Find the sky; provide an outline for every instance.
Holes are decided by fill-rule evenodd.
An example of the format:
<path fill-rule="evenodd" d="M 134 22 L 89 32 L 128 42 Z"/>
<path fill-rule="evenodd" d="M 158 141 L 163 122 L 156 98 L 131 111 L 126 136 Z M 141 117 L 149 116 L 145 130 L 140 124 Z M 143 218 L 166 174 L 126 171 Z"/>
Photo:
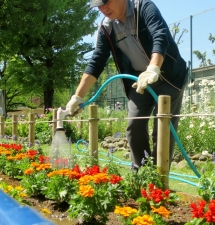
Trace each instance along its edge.
<path fill-rule="evenodd" d="M 208 58 L 210 58 L 215 65 L 215 57 L 212 53 L 212 49 L 215 49 L 215 43 L 212 44 L 208 39 L 211 32 L 214 37 L 215 35 L 215 0 L 157 0 L 152 1 L 156 4 L 160 11 L 170 28 L 172 27 L 174 23 L 180 23 L 179 27 L 180 31 L 178 37 L 185 28 L 188 32 L 184 33 L 181 39 L 182 42 L 179 45 L 179 49 L 182 56 L 187 62 L 191 60 L 191 38 L 190 19 L 191 15 L 193 16 L 192 23 L 192 50 L 199 50 L 201 53 L 206 52 Z M 194 54 L 192 54 L 192 60 L 193 68 L 197 68 L 199 66 L 200 62 Z M 95 35 L 86 37 L 84 40 L 95 44 L 96 40 L 96 33 Z M 97 20 L 98 24 L 103 17 L 102 14 Z"/>

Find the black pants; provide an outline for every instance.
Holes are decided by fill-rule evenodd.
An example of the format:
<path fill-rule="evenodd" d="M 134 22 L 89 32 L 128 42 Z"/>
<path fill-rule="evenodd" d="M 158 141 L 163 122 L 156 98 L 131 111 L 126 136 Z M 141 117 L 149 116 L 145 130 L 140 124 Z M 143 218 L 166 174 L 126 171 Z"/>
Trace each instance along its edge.
<path fill-rule="evenodd" d="M 149 130 L 148 125 L 149 119 L 132 119 L 128 121 L 128 125 L 126 133 L 127 139 L 131 149 L 131 157 L 134 167 L 139 168 L 141 164 L 142 159 L 145 158 L 144 149 L 150 155 L 154 158 L 154 163 L 157 164 L 157 119 L 154 119 L 154 124 L 153 131 Z M 134 88 L 130 87 L 128 95 L 129 99 L 128 106 L 128 117 L 141 117 L 153 115 L 156 116 L 158 109 L 158 105 L 151 94 L 145 89 L 144 94 L 138 94 Z M 180 109 L 181 109 L 183 94 L 186 83 L 181 90 L 176 89 L 166 82 L 159 79 L 158 81 L 150 85 L 150 86 L 156 94 L 157 96 L 162 95 L 167 95 L 171 97 L 171 114 L 174 115 L 180 114 Z M 174 146 L 175 142 L 174 138 L 171 133 L 170 140 L 170 149 L 169 162 L 171 163 L 174 151 Z M 172 117 L 171 121 L 176 131 L 178 126 L 179 117 Z M 152 135 L 153 149 L 151 153 L 149 140 L 150 137 L 149 134 Z"/>

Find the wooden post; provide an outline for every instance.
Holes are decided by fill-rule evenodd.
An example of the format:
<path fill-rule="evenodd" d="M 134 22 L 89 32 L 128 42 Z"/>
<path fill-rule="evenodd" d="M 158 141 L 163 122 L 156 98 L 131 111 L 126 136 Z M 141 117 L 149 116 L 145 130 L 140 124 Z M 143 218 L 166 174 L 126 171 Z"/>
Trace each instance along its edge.
<path fill-rule="evenodd" d="M 89 105 L 89 151 L 90 155 L 97 159 L 98 161 L 98 117 L 97 119 L 98 113 L 98 106 L 96 105 Z"/>
<path fill-rule="evenodd" d="M 169 186 L 169 164 L 170 166 L 169 158 L 170 138 L 170 100 L 171 100 L 170 96 L 162 95 L 160 95 L 158 99 L 158 122 L 157 151 L 157 165 L 159 174 L 163 175 L 164 176 L 163 183 L 163 188 L 168 190 Z"/>
<path fill-rule="evenodd" d="M 111 120 L 108 122 L 110 127 L 110 131 L 111 137 L 113 135 L 112 128 L 112 120 Z"/>
<path fill-rule="evenodd" d="M 18 116 L 16 115 L 12 115 L 12 136 L 13 140 L 18 140 L 18 119 L 17 121 Z"/>
<path fill-rule="evenodd" d="M 57 124 L 57 109 L 53 109 L 53 116 L 52 123 L 53 121 L 52 126 L 52 140 L 54 138 L 56 130 Z"/>
<path fill-rule="evenodd" d="M 0 137 L 3 138 L 5 134 L 4 125 L 4 117 L 2 116 L 0 116 Z"/>
<path fill-rule="evenodd" d="M 29 138 L 28 136 L 29 140 L 29 145 L 31 145 L 29 146 L 34 145 L 35 137 L 34 126 L 35 128 L 35 115 L 34 113 L 30 113 L 29 116 Z"/>
<path fill-rule="evenodd" d="M 81 121 L 85 118 L 83 117 L 81 117 L 80 126 L 80 131 L 82 136 L 83 130 L 83 121 Z"/>

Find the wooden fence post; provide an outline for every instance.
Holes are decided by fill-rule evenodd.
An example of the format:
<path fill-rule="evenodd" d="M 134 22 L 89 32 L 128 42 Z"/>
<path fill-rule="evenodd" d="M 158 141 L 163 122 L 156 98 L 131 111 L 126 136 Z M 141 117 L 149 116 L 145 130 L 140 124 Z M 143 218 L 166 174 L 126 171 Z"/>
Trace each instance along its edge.
<path fill-rule="evenodd" d="M 18 140 L 18 119 L 17 121 L 18 116 L 16 115 L 12 115 L 12 139 L 14 140 Z"/>
<path fill-rule="evenodd" d="M 80 131 L 82 136 L 83 130 L 83 121 L 81 121 L 85 118 L 83 117 L 81 117 L 80 126 Z"/>
<path fill-rule="evenodd" d="M 2 116 L 0 116 L 0 137 L 2 137 L 3 138 L 5 134 L 4 125 L 4 117 Z"/>
<path fill-rule="evenodd" d="M 35 115 L 34 113 L 30 113 L 29 116 L 29 138 L 28 136 L 29 140 L 29 145 L 31 145 L 29 146 L 34 145 L 35 139 L 35 134 L 34 130 L 35 124 Z"/>
<path fill-rule="evenodd" d="M 98 161 L 98 121 L 99 119 L 97 118 L 98 114 L 98 106 L 96 105 L 89 105 L 89 151 L 90 155 L 97 159 Z"/>
<path fill-rule="evenodd" d="M 56 130 L 57 124 L 57 109 L 53 109 L 53 116 L 52 123 L 53 121 L 52 126 L 52 140 L 54 138 Z"/>
<path fill-rule="evenodd" d="M 157 145 L 157 165 L 159 174 L 163 175 L 164 176 L 163 181 L 163 186 L 164 190 L 169 188 L 169 164 L 170 166 L 169 158 L 170 138 L 170 96 L 162 95 L 160 95 L 158 99 L 158 124 Z"/>
<path fill-rule="evenodd" d="M 113 122 L 114 121 L 110 120 L 109 123 L 110 128 L 111 136 L 113 136 Z"/>

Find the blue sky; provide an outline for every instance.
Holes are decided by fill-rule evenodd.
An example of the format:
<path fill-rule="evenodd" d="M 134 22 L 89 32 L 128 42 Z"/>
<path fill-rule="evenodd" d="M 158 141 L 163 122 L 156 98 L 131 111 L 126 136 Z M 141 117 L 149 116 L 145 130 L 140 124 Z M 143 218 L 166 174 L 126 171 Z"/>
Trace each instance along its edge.
<path fill-rule="evenodd" d="M 169 24 L 176 22 L 185 18 L 190 17 L 190 15 L 194 15 L 209 9 L 211 8 L 215 8 L 215 0 L 154 0 L 154 2 L 160 10 L 168 25 Z"/>
<path fill-rule="evenodd" d="M 191 53 L 190 42 L 191 38 L 190 25 L 190 16 L 193 15 L 193 36 L 193 51 L 198 50 L 202 53 L 206 51 L 208 59 L 209 57 L 215 65 L 215 57 L 212 53 L 212 49 L 215 49 L 215 43 L 212 44 L 208 39 L 210 32 L 214 37 L 215 33 L 215 0 L 158 0 L 154 0 L 154 2 L 160 10 L 161 13 L 164 18 L 169 26 L 172 27 L 174 23 L 180 23 L 179 27 L 180 29 L 180 34 L 185 28 L 188 32 L 183 35 L 181 39 L 181 44 L 179 44 L 179 47 L 181 54 L 187 62 L 191 60 Z M 198 67 L 200 62 L 193 53 L 193 68 Z M 92 37 L 89 36 L 84 40 L 95 44 L 95 35 Z M 104 16 L 100 16 L 97 21 L 99 22 Z"/>

